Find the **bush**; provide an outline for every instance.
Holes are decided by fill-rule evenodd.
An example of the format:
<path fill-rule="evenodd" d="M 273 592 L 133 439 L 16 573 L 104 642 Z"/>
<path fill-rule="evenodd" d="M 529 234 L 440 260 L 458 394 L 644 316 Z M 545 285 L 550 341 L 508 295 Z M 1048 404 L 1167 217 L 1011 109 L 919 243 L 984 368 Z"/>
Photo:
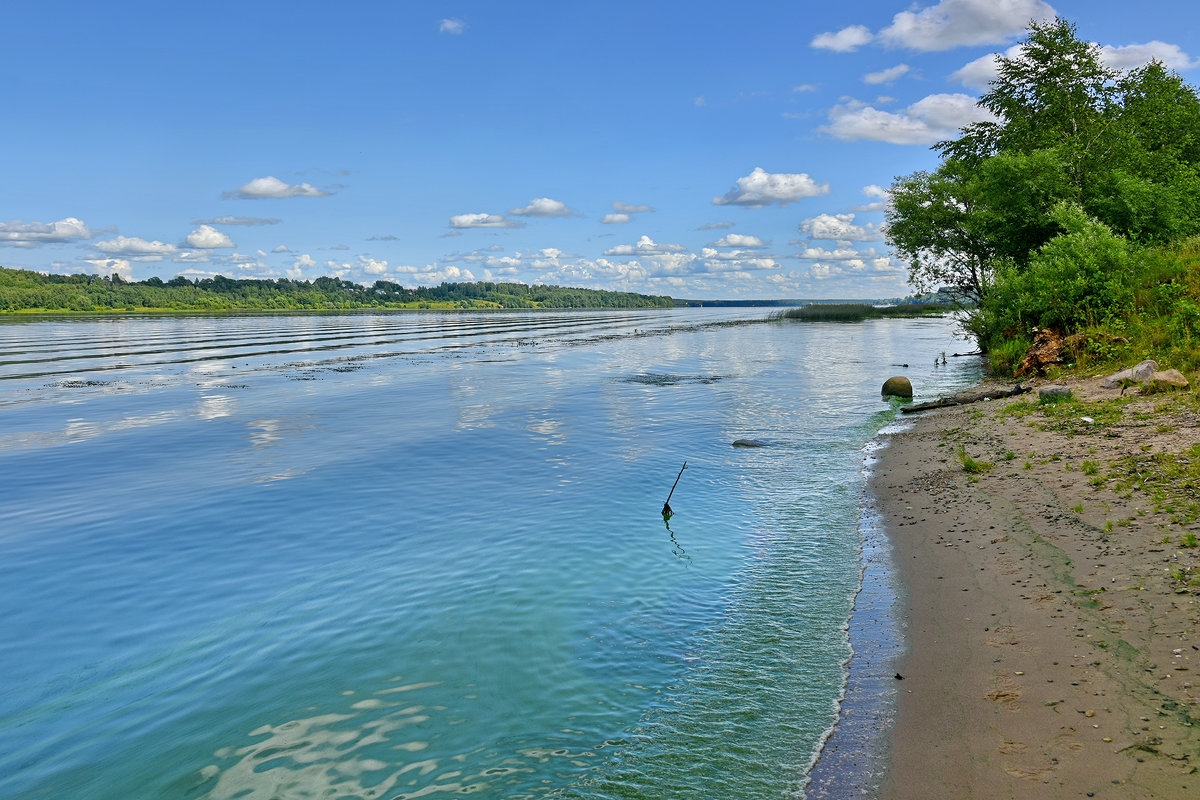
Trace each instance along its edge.
<path fill-rule="evenodd" d="M 1064 231 L 1038 249 L 1024 268 L 1011 261 L 998 265 L 991 289 L 981 304 L 982 313 L 977 323 L 982 340 L 990 350 L 999 349 L 1018 332 L 1026 332 L 1035 327 L 1051 327 L 1067 333 L 1087 325 L 1103 325 L 1130 312 L 1134 306 L 1133 286 L 1137 259 L 1132 253 L 1128 241 L 1072 203 L 1059 203 L 1050 216 Z"/>

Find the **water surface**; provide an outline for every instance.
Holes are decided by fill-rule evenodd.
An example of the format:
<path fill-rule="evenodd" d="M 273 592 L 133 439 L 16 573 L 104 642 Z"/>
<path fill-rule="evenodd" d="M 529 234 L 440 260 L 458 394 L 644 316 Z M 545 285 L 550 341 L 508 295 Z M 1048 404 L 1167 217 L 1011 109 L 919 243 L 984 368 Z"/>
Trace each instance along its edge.
<path fill-rule="evenodd" d="M 845 627 L 861 576 L 862 447 L 895 412 L 877 394 L 884 377 L 904 372 L 925 395 L 975 381 L 973 363 L 934 367 L 935 356 L 958 347 L 949 320 L 883 320 L 852 324 L 762 323 L 763 309 L 569 313 L 259 315 L 32 319 L 0 322 L 0 672 L 0 796 L 12 797 L 164 798 L 436 797 L 473 792 L 490 797 L 764 798 L 796 795 L 835 716 L 850 652 Z M 658 512 L 685 459 L 669 529 Z M 732 448 L 734 439 L 760 439 L 768 448 Z"/>

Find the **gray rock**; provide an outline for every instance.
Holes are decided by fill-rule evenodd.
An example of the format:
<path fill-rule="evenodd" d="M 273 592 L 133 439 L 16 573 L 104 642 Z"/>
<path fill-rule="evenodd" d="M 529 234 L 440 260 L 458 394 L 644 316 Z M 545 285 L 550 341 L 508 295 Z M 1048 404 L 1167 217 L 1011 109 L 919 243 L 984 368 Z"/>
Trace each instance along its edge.
<path fill-rule="evenodd" d="M 1188 388 L 1189 383 L 1185 376 L 1177 370 L 1170 369 L 1163 371 L 1156 371 L 1147 379 L 1144 385 L 1144 390 L 1151 392 L 1160 392 Z"/>
<path fill-rule="evenodd" d="M 1117 389 L 1147 380 L 1159 369 L 1156 362 L 1148 359 L 1128 369 L 1119 372 L 1105 378 L 1101 382 L 1101 387 L 1108 389 Z"/>
<path fill-rule="evenodd" d="M 901 376 L 893 376 L 886 380 L 882 388 L 882 396 L 893 396 L 912 399 L 913 395 L 913 389 L 910 381 L 907 377 Z"/>
<path fill-rule="evenodd" d="M 1069 387 L 1061 385 L 1052 385 L 1039 388 L 1039 399 L 1044 400 L 1069 400 L 1072 396 L 1072 391 Z"/>
<path fill-rule="evenodd" d="M 753 448 L 766 447 L 770 445 L 764 441 L 753 439 L 741 439 L 733 441 L 732 447 Z"/>

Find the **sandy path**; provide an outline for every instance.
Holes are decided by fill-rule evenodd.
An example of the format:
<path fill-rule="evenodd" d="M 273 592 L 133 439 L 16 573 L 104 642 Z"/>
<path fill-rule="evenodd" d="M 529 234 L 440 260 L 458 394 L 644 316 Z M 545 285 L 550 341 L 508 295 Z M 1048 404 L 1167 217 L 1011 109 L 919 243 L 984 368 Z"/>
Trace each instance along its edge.
<path fill-rule="evenodd" d="M 883 793 L 886 798 L 1197 798 L 1200 793 L 1200 551 L 1180 544 L 1187 532 L 1200 533 L 1189 499 L 1186 468 L 1198 453 L 1184 454 L 1199 438 L 1197 404 L 1187 395 L 1128 400 L 1089 381 L 1074 384 L 1079 403 L 1048 408 L 1033 401 L 1006 399 L 929 412 L 881 453 L 874 484 L 904 587 L 910 649 L 900 663 L 899 719 L 893 738 L 893 766 Z M 1135 476 L 1158 474 L 1141 462 L 1156 457 L 1185 471 L 1137 489 Z M 994 466 L 973 476 L 957 453 L 961 444 L 970 457 Z M 1163 483 L 1180 491 L 1180 498 L 1153 496 Z"/>

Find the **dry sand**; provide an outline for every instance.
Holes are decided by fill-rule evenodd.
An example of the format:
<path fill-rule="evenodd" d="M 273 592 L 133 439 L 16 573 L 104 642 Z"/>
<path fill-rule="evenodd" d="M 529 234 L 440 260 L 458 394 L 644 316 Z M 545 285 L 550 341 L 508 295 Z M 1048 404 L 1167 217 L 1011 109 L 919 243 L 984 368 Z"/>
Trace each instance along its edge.
<path fill-rule="evenodd" d="M 1034 394 L 927 412 L 881 452 L 873 483 L 906 596 L 899 603 L 908 620 L 909 649 L 899 662 L 899 707 L 884 798 L 1200 798 L 1200 549 L 1180 544 L 1187 532 L 1200 536 L 1200 494 L 1184 480 L 1193 460 L 1200 476 L 1200 451 L 1185 452 L 1200 441 L 1200 403 L 1190 394 L 1129 398 L 1089 380 L 1069 382 L 1079 402 L 1042 407 Z M 968 472 L 958 454 L 960 444 L 971 458 L 994 465 L 975 475 Z M 1152 482 L 1137 489 L 1139 476 Z"/>

